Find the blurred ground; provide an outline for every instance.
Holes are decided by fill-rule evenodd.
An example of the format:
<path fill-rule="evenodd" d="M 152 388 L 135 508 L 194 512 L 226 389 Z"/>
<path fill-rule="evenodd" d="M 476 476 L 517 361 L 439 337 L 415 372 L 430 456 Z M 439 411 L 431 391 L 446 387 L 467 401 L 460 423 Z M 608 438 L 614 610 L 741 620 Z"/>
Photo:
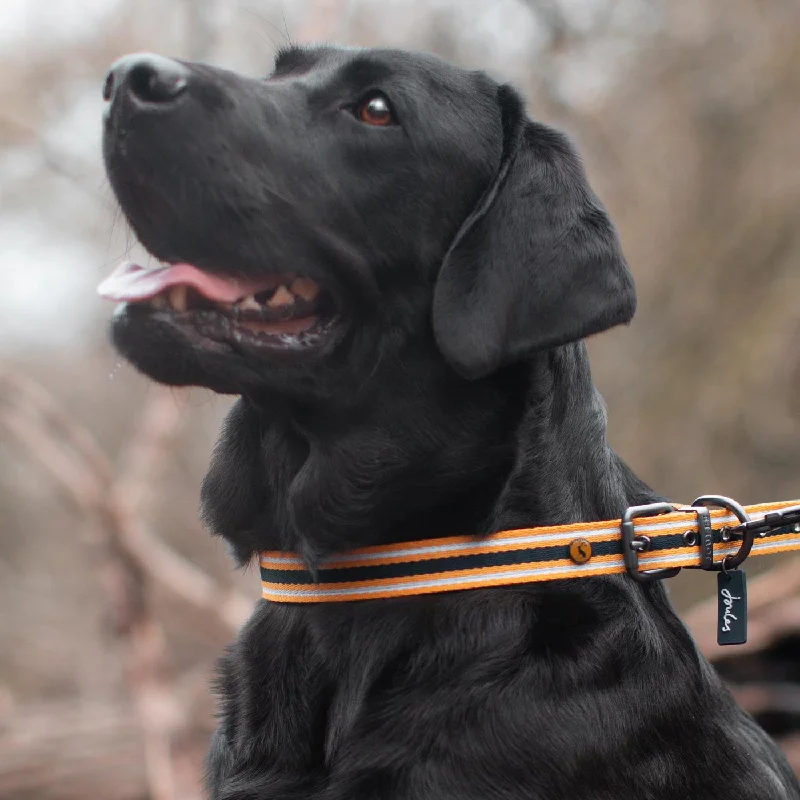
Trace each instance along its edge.
<path fill-rule="evenodd" d="M 142 258 L 118 217 L 102 172 L 99 147 L 100 87 L 106 66 L 121 53 L 143 49 L 206 60 L 254 74 L 265 73 L 287 30 L 296 42 L 322 39 L 423 49 L 511 80 L 529 96 L 531 115 L 567 129 L 577 140 L 595 186 L 617 223 L 639 287 L 640 307 L 634 325 L 591 342 L 596 379 L 608 403 L 611 441 L 639 475 L 663 492 L 686 503 L 701 493 L 721 492 L 747 503 L 800 497 L 800 63 L 797 56 L 800 5 L 791 0 L 699 0 L 452 0 L 319 0 L 235 3 L 227 0 L 63 0 L 49 2 L 4 2 L 0 12 L 0 539 L 0 798 L 196 798 L 201 754 L 212 722 L 206 680 L 213 662 L 259 589 L 255 574 L 232 574 L 221 546 L 203 533 L 196 519 L 199 486 L 227 400 L 206 393 L 161 391 L 119 363 L 104 341 L 108 309 L 94 296 L 94 285 L 125 253 Z M 759 646 L 721 669 L 752 692 L 744 698 L 779 735 L 794 736 L 800 719 L 799 619 L 792 567 L 766 580 L 783 587 L 761 611 L 782 626 L 755 626 Z M 671 583 L 678 606 L 686 610 L 713 592 L 714 578 L 685 573 Z M 135 553 L 154 553 L 149 535 L 166 543 L 153 575 L 141 576 Z M 753 561 L 751 575 L 788 561 Z"/>

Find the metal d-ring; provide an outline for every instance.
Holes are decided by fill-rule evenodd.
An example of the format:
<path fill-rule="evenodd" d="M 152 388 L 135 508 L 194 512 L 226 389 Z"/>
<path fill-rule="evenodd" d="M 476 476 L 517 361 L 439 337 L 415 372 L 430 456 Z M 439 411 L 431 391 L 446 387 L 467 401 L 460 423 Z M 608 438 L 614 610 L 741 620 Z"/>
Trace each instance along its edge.
<path fill-rule="evenodd" d="M 738 551 L 734 554 L 725 556 L 722 561 L 703 568 L 726 572 L 740 566 L 749 555 L 753 545 L 755 536 L 754 531 L 744 528 L 742 534 L 742 542 Z M 751 520 L 746 510 L 736 501 L 728 497 L 716 495 L 705 495 L 697 498 L 691 505 L 695 507 L 701 507 L 712 506 L 722 508 L 735 515 L 741 523 L 746 523 Z M 730 541 L 730 535 L 726 539 L 723 533 L 723 541 Z"/>

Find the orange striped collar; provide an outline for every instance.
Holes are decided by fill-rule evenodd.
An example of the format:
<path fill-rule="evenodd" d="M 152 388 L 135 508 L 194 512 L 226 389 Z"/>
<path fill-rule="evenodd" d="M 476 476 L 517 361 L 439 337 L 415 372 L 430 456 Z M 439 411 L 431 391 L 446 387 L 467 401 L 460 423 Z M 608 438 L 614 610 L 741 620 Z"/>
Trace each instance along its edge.
<path fill-rule="evenodd" d="M 659 504 L 639 508 L 626 534 L 620 519 L 503 531 L 480 537 L 451 537 L 362 548 L 326 558 L 314 575 L 297 554 L 265 551 L 260 556 L 263 597 L 268 601 L 282 603 L 312 603 L 352 601 L 417 595 L 631 572 L 629 549 L 637 551 L 635 577 L 641 581 L 650 570 L 700 567 L 714 560 L 716 568 L 739 551 L 742 542 L 727 535 L 741 520 L 724 508 L 708 512 L 707 538 L 703 539 L 702 519 L 696 508 Z M 750 519 L 766 529 L 751 535 L 753 556 L 800 549 L 800 501 L 754 505 L 743 508 Z M 773 525 L 763 522 L 768 514 Z"/>

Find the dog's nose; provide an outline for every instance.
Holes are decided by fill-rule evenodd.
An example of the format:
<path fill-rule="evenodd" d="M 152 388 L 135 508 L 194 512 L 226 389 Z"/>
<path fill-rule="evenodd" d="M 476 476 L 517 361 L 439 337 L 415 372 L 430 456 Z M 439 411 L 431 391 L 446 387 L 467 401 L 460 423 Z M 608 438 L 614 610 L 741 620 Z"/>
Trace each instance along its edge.
<path fill-rule="evenodd" d="M 123 57 L 114 63 L 107 74 L 103 90 L 103 98 L 108 101 L 114 101 L 125 96 L 139 105 L 169 104 L 176 100 L 186 89 L 190 75 L 189 70 L 177 61 L 150 53 L 138 53 Z"/>

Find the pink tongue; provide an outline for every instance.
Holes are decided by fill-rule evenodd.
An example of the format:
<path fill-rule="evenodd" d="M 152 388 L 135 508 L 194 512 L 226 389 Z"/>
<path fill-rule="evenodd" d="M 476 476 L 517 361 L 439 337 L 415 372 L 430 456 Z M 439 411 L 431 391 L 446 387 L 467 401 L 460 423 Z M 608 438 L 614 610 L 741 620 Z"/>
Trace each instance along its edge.
<path fill-rule="evenodd" d="M 194 288 L 208 299 L 218 302 L 232 303 L 252 293 L 256 287 L 235 279 L 216 277 L 208 274 L 187 263 L 179 263 L 154 269 L 146 269 L 132 262 L 123 262 L 98 287 L 97 291 L 104 298 L 115 301 L 138 301 L 148 299 L 160 293 L 165 289 L 174 285 L 186 285 Z"/>

